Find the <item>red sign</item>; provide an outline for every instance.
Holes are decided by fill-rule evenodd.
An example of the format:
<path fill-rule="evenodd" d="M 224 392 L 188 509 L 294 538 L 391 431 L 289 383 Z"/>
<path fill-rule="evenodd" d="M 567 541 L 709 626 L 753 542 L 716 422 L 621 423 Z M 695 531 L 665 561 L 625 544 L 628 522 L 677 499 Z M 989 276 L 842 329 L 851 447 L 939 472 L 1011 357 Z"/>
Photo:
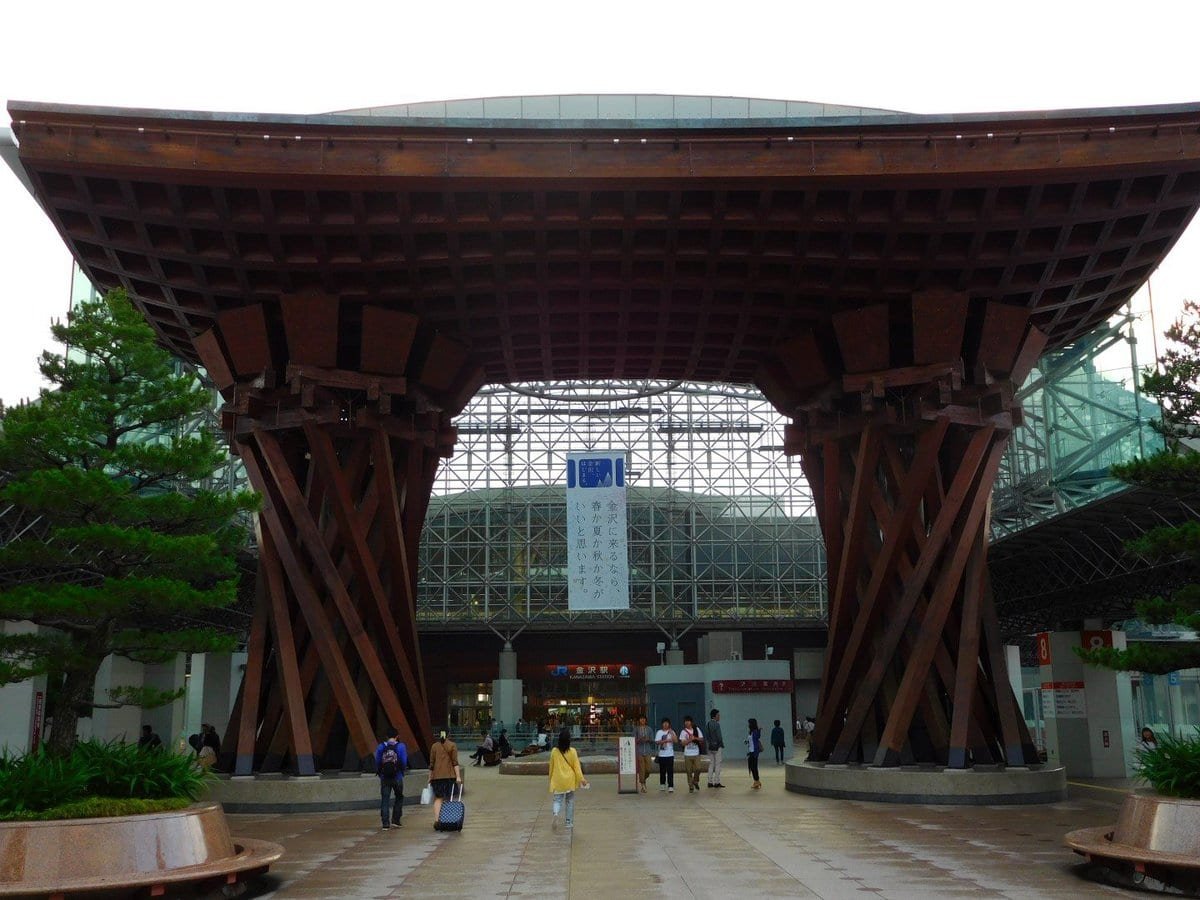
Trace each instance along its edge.
<path fill-rule="evenodd" d="M 1050 633 L 1044 632 L 1038 634 L 1036 639 L 1037 643 L 1038 660 L 1039 666 L 1046 666 L 1051 665 L 1051 648 Z"/>
<path fill-rule="evenodd" d="M 1110 648 L 1113 647 L 1113 633 L 1109 630 L 1102 631 L 1081 631 L 1081 644 L 1084 649 L 1097 649 L 1106 647 Z"/>
<path fill-rule="evenodd" d="M 1082 681 L 1056 681 L 1052 682 L 1042 682 L 1041 686 L 1042 690 L 1081 690 L 1085 688 L 1085 683 Z"/>
<path fill-rule="evenodd" d="M 712 689 L 714 693 L 790 693 L 792 689 L 792 679 L 728 679 L 726 680 L 713 680 Z"/>
<path fill-rule="evenodd" d="M 43 723 L 45 694 L 41 691 L 37 691 L 34 696 L 33 705 L 33 711 L 30 740 L 30 752 L 37 750 L 41 740 Z"/>
<path fill-rule="evenodd" d="M 632 665 L 620 663 L 592 663 L 590 664 L 548 665 L 546 669 L 549 677 L 558 679 L 577 680 L 617 680 L 630 678 L 633 669 Z"/>

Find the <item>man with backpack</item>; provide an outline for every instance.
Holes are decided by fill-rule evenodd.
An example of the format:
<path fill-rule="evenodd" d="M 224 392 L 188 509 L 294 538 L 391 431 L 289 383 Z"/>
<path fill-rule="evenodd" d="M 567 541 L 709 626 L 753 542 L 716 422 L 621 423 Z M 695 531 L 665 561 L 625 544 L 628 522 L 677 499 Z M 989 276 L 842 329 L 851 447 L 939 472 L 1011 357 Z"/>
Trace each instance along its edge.
<path fill-rule="evenodd" d="M 382 830 L 389 830 L 392 825 L 398 827 L 402 824 L 401 820 L 403 807 L 403 778 L 408 766 L 407 748 L 400 740 L 398 730 L 392 729 L 378 746 L 375 752 L 376 773 L 380 780 L 381 812 Z M 395 799 L 389 815 L 389 807 L 393 794 Z"/>

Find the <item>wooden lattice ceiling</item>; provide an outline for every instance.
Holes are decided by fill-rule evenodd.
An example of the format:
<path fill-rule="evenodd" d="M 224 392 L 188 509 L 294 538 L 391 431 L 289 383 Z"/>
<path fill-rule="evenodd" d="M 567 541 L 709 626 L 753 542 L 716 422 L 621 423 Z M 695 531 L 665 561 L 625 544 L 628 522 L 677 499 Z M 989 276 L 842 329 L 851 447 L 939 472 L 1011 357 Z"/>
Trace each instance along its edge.
<path fill-rule="evenodd" d="M 125 286 L 172 350 L 195 360 L 192 341 L 222 310 L 262 301 L 270 318 L 276 297 L 313 292 L 342 300 L 340 366 L 354 369 L 359 345 L 355 310 L 366 302 L 417 312 L 425 338 L 436 333 L 464 342 L 487 381 L 653 377 L 749 383 L 764 356 L 798 330 L 825 328 L 833 311 L 884 301 L 892 305 L 894 328 L 911 327 L 910 297 L 918 290 L 948 289 L 1033 310 L 1032 320 L 1056 347 L 1089 331 L 1129 298 L 1166 254 L 1200 205 L 1200 107 L 945 120 L 899 116 L 850 125 L 679 129 L 448 128 L 321 117 L 295 120 L 87 109 L 10 103 L 22 161 L 47 212 L 90 277 L 101 286 Z"/>

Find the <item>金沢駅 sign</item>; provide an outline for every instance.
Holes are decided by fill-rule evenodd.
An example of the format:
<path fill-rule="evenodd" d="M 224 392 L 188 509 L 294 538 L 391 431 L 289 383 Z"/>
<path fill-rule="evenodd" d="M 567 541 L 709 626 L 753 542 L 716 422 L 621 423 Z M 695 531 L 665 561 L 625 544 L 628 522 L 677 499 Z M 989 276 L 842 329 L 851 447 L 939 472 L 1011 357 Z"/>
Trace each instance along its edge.
<path fill-rule="evenodd" d="M 790 693 L 792 689 L 792 679 L 727 679 L 725 680 L 713 680 L 712 685 L 713 693 Z"/>
<path fill-rule="evenodd" d="M 629 580 L 625 462 L 625 451 L 568 453 L 567 467 L 568 608 L 573 611 L 629 609 Z"/>
<path fill-rule="evenodd" d="M 560 678 L 572 680 L 609 680 L 626 679 L 631 677 L 632 667 L 628 664 L 608 664 L 598 663 L 594 664 L 551 665 L 547 666 L 548 675 L 552 678 Z"/>

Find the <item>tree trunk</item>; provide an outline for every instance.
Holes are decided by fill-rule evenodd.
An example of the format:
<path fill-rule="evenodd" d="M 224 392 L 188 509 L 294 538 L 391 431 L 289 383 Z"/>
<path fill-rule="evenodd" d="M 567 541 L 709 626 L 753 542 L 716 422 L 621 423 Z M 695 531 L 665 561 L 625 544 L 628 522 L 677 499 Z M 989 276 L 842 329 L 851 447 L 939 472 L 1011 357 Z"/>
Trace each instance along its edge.
<path fill-rule="evenodd" d="M 102 656 L 87 659 L 81 667 L 67 668 L 58 698 L 50 710 L 52 725 L 46 746 L 48 753 L 66 756 L 74 748 L 80 710 L 92 706 L 96 678 L 104 657 Z"/>

